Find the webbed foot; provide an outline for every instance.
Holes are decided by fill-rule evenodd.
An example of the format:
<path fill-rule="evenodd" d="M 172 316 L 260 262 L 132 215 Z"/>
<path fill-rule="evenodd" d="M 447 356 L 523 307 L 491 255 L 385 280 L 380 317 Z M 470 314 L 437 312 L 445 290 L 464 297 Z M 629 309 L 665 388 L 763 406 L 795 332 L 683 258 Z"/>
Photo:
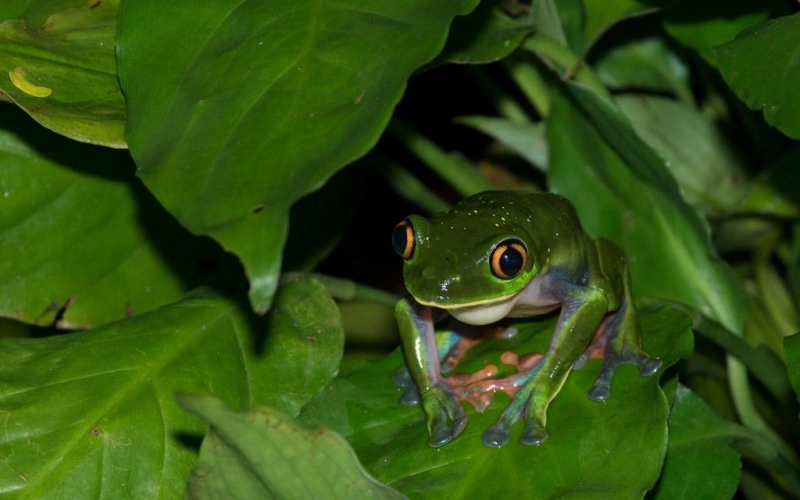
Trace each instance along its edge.
<path fill-rule="evenodd" d="M 663 362 L 659 359 L 649 357 L 643 350 L 638 349 L 627 349 L 622 353 L 610 352 L 607 350 L 602 367 L 592 387 L 587 394 L 588 398 L 594 401 L 605 401 L 611 394 L 611 381 L 615 372 L 621 363 L 628 363 L 632 364 L 638 368 L 641 376 L 646 377 L 652 376 L 661 366 Z"/>
<path fill-rule="evenodd" d="M 437 448 L 453 440 L 462 434 L 468 423 L 466 413 L 457 396 L 448 389 L 443 387 L 435 387 L 422 395 L 423 408 L 427 417 L 427 424 L 430 437 L 428 442 L 430 446 Z"/>
<path fill-rule="evenodd" d="M 634 310 L 623 305 L 618 311 L 606 317 L 599 328 L 593 340 L 572 366 L 576 369 L 581 369 L 589 358 L 602 358 L 603 362 L 601 369 L 592 387 L 587 394 L 588 398 L 594 401 L 605 401 L 611 394 L 611 381 L 617 369 L 621 363 L 630 363 L 637 367 L 644 378 L 655 374 L 662 364 L 661 360 L 649 356 L 640 346 L 640 333 L 636 322 Z"/>
<path fill-rule="evenodd" d="M 545 427 L 546 411 L 552 397 L 543 389 L 548 386 L 530 372 L 517 376 L 518 382 L 522 383 L 509 405 L 495 424 L 482 434 L 482 441 L 486 446 L 495 447 L 500 447 L 508 442 L 510 429 L 519 418 L 523 416 L 525 423 L 525 428 L 520 438 L 521 443 L 527 445 L 538 445 L 544 442 L 548 437 Z"/>
<path fill-rule="evenodd" d="M 392 378 L 396 385 L 406 390 L 400 398 L 401 403 L 407 406 L 413 406 L 419 403 L 420 399 L 418 390 L 413 381 L 407 368 L 404 366 L 394 372 Z"/>
<path fill-rule="evenodd" d="M 492 447 L 501 447 L 508 442 L 510 428 L 513 422 L 502 419 L 497 423 L 482 434 L 482 441 L 484 445 Z M 544 426 L 532 421 L 528 421 L 524 431 L 520 438 L 521 443 L 527 445 L 539 445 L 549 438 Z"/>

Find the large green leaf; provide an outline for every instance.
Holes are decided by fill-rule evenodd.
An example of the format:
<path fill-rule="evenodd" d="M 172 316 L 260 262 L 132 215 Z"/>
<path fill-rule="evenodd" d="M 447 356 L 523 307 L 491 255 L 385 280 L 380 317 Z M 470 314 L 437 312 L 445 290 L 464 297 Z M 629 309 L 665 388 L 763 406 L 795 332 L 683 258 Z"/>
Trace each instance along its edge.
<path fill-rule="evenodd" d="M 545 139 L 545 126 L 543 122 L 532 123 L 528 122 L 518 123 L 507 119 L 483 116 L 467 116 L 458 118 L 458 122 L 465 124 L 487 135 L 509 147 L 513 151 L 539 170 L 546 171 L 548 163 L 548 148 Z"/>
<path fill-rule="evenodd" d="M 565 36 L 573 53 L 586 54 L 591 48 L 602 36 L 608 30 L 617 23 L 627 18 L 648 13 L 660 5 L 668 2 L 668 0 L 553 0 L 558 9 Z"/>
<path fill-rule="evenodd" d="M 551 151 L 549 183 L 552 189 L 570 199 L 576 206 L 587 231 L 594 236 L 606 235 L 622 243 L 626 249 L 635 292 L 640 295 L 664 298 L 689 305 L 721 323 L 734 333 L 741 334 L 743 319 L 743 299 L 730 269 L 719 259 L 710 243 L 707 226 L 697 213 L 682 200 L 677 185 L 659 156 L 641 140 L 625 117 L 611 102 L 577 85 L 568 85 L 573 100 L 563 97 L 555 99 L 547 133 Z"/>
<path fill-rule="evenodd" d="M 179 399 L 182 405 L 205 420 L 211 428 L 202 445 L 198 463 L 189 481 L 187 492 L 188 498 L 205 500 L 321 498 L 330 499 L 401 499 L 402 495 L 377 482 L 363 470 L 352 449 L 342 437 L 330 431 L 306 429 L 281 412 L 264 407 L 241 411 L 232 410 L 214 398 L 182 395 Z"/>
<path fill-rule="evenodd" d="M 800 139 L 800 123 L 797 118 L 800 114 L 800 97 L 797 91 L 800 81 L 798 73 L 798 58 L 800 58 L 800 14 L 795 14 L 758 25 L 738 35 L 735 40 L 716 48 L 715 52 L 723 78 L 738 96 L 750 109 L 763 111 L 765 120 L 793 139 Z"/>
<path fill-rule="evenodd" d="M 743 29 L 764 21 L 787 10 L 788 4 L 780 0 L 771 0 L 754 2 L 750 0 L 706 0 L 699 2 L 692 0 L 680 0 L 662 10 L 661 14 L 666 30 L 680 43 L 698 52 L 709 64 L 716 66 L 718 60 L 714 55 L 714 47 L 729 42 Z"/>
<path fill-rule="evenodd" d="M 126 118 L 125 101 L 118 84 L 115 57 L 116 23 L 119 0 L 59 0 L 53 1 L 40 0 L 26 3 L 24 11 L 19 2 L 3 2 L 0 9 L 0 60 L 0 99 L 12 100 L 43 125 L 59 133 L 80 141 L 120 148 L 127 146 L 123 136 Z"/>
<path fill-rule="evenodd" d="M 654 10 L 654 6 L 649 4 L 658 3 L 651 0 L 584 0 L 585 15 L 584 26 L 584 37 L 587 42 L 587 47 L 583 50 L 588 50 L 592 44 L 596 42 L 605 31 L 618 22 L 628 17 L 645 14 Z"/>
<path fill-rule="evenodd" d="M 504 0 L 483 0 L 478 7 L 470 15 L 456 19 L 453 23 L 451 33 L 443 50 L 438 59 L 448 62 L 457 63 L 482 64 L 500 60 L 512 53 L 534 28 L 526 16 L 513 17 L 503 9 Z"/>
<path fill-rule="evenodd" d="M 279 2 L 229 0 L 210 2 L 146 0 L 122 3 L 119 22 L 119 71 L 129 110 L 127 136 L 142 179 L 168 210 L 193 232 L 210 235 L 241 259 L 250 279 L 252 304 L 260 313 L 268 309 L 277 281 L 289 207 L 297 199 L 319 187 L 335 171 L 368 151 L 382 133 L 411 73 L 442 50 L 452 17 L 469 12 L 478 0 L 407 1 L 385 0 L 306 0 Z"/>
<path fill-rule="evenodd" d="M 593 67 L 599 79 L 609 88 L 619 90 L 640 89 L 662 93 L 673 92 L 686 103 L 693 102 L 690 86 L 688 66 L 666 42 L 663 37 L 649 36 L 645 38 L 638 38 L 622 44 L 616 44 L 599 56 Z"/>
<path fill-rule="evenodd" d="M 179 408 L 174 399 L 174 391 L 209 393 L 236 407 L 267 403 L 292 413 L 335 374 L 341 355 L 343 335 L 335 305 L 319 283 L 306 280 L 289 285 L 278 293 L 275 307 L 267 318 L 255 318 L 240 304 L 203 292 L 174 305 L 89 331 L 35 340 L 7 340 L 0 342 L 0 403 L 6 430 L 0 437 L 0 490 L 5 498 L 26 499 L 90 498 L 95 499 L 143 498 L 154 499 L 180 498 L 185 480 L 196 459 L 190 440 L 204 431 L 202 423 Z M 264 346 L 263 335 L 268 335 L 269 343 Z"/>
<path fill-rule="evenodd" d="M 240 272 L 240 267 L 209 239 L 191 235 L 163 210 L 132 174 L 133 166 L 128 153 L 80 144 L 43 129 L 18 110 L 6 104 L 0 118 L 0 299 L 0 315 L 42 325 L 50 324 L 58 318 L 60 327 L 75 328 L 94 326 L 152 309 L 179 299 L 198 283 L 216 281 L 226 271 L 233 275 Z M 203 271 L 214 266 L 217 271 Z"/>
<path fill-rule="evenodd" d="M 613 395 L 602 404 L 589 400 L 586 395 L 597 374 L 599 361 L 590 361 L 584 369 L 573 371 L 548 411 L 548 440 L 540 446 L 524 446 L 517 441 L 524 425 L 520 422 L 513 427 L 511 441 L 500 449 L 485 447 L 479 436 L 495 422 L 509 400 L 499 394 L 494 402 L 482 415 L 467 407 L 469 425 L 461 437 L 439 449 L 429 447 L 424 415 L 419 406 L 405 407 L 397 401 L 403 392 L 392 384 L 391 372 L 403 363 L 397 352 L 381 362 L 366 364 L 343 378 L 336 379 L 304 408 L 300 416 L 302 422 L 328 426 L 348 439 L 369 471 L 378 478 L 412 498 L 579 498 L 583 499 L 638 498 L 653 485 L 660 471 L 666 445 L 667 402 L 657 383 L 657 376 L 645 379 L 631 366 L 623 365 L 613 378 Z M 673 309 L 662 307 L 640 311 L 644 347 L 669 365 L 691 352 L 692 337 L 688 317 Z M 547 349 L 556 318 L 547 319 L 515 323 L 519 331 L 515 338 L 488 340 L 471 350 L 458 370 L 469 372 L 490 363 L 503 366 L 498 360 L 501 352 L 510 349 L 519 354 Z"/>
<path fill-rule="evenodd" d="M 695 498 L 727 500 L 731 498 L 737 489 L 741 472 L 741 462 L 739 453 L 730 446 L 739 435 L 738 426 L 719 417 L 698 397 L 684 386 L 679 384 L 669 419 L 669 444 L 663 473 L 651 498 L 658 500 L 676 500 Z"/>
<path fill-rule="evenodd" d="M 698 111 L 688 105 L 668 98 L 638 94 L 618 96 L 615 102 L 630 120 L 635 132 L 665 160 L 665 164 L 675 178 L 686 202 L 706 213 L 719 214 L 729 213 L 739 209 L 751 186 L 736 151 L 718 128 Z"/>

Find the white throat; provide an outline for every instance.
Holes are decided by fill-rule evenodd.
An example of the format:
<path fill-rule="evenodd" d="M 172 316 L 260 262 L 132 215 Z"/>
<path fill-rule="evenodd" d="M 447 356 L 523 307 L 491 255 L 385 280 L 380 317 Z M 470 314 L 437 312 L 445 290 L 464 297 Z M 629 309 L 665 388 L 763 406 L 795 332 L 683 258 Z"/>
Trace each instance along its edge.
<path fill-rule="evenodd" d="M 448 308 L 448 312 L 454 316 L 460 322 L 472 325 L 484 325 L 496 322 L 508 316 L 515 304 L 518 296 L 516 294 L 496 302 L 462 307 Z"/>

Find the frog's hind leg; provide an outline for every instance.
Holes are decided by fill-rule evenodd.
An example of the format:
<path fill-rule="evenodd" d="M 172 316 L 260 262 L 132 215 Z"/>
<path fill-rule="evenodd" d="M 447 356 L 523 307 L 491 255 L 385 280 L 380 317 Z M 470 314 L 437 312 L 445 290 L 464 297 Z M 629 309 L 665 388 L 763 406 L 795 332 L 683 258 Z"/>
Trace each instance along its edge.
<path fill-rule="evenodd" d="M 632 304 L 629 289 L 626 282 L 625 297 L 619 309 L 607 315 L 601 324 L 592 342 L 575 365 L 579 369 L 589 357 L 603 357 L 603 364 L 596 380 L 588 393 L 589 398 L 596 401 L 603 401 L 611 395 L 611 381 L 616 370 L 621 363 L 630 363 L 637 367 L 642 376 L 649 376 L 655 373 L 662 364 L 660 360 L 651 357 L 641 348 L 640 333 L 636 316 L 636 311 Z"/>
<path fill-rule="evenodd" d="M 631 285 L 623 251 L 610 240 L 601 238 L 596 241 L 599 269 L 596 269 L 595 281 L 605 281 L 605 288 L 609 299 L 610 313 L 606 314 L 590 344 L 575 364 L 574 368 L 580 368 L 591 356 L 604 359 L 599 375 L 588 394 L 589 399 L 601 402 L 610 396 L 611 379 L 620 363 L 626 362 L 635 365 L 643 376 L 649 376 L 656 372 L 661 365 L 661 361 L 651 357 L 641 348 L 641 337 L 631 291 Z"/>

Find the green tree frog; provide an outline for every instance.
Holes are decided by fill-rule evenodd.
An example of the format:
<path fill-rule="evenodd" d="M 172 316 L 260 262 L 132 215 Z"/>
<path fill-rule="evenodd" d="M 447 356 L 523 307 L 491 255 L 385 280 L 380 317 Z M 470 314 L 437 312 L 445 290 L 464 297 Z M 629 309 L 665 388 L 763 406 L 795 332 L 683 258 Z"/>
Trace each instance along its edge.
<path fill-rule="evenodd" d="M 610 383 L 617 366 L 624 361 L 637 366 L 642 376 L 653 375 L 662 363 L 643 352 L 623 251 L 607 239 L 593 240 L 584 233 L 572 203 L 555 194 L 512 191 L 487 191 L 465 199 L 446 212 L 428 218 L 412 215 L 398 224 L 392 232 L 392 247 L 404 260 L 403 275 L 410 297 L 398 301 L 395 311 L 408 370 L 395 379 L 409 389 L 401 400 L 409 405 L 421 402 L 426 414 L 431 446 L 440 447 L 461 435 L 468 421 L 460 400 L 467 400 L 480 410 L 488 405 L 486 394 L 502 389 L 513 397 L 495 425 L 484 432 L 481 440 L 488 446 L 498 447 L 507 443 L 511 426 L 522 417 L 526 426 L 520 440 L 525 444 L 538 445 L 546 439 L 547 407 L 560 390 L 572 369 L 581 367 L 589 357 L 603 357 L 601 370 L 587 397 L 600 401 L 610 396 Z M 454 368 L 463 352 L 470 347 L 476 330 L 506 318 L 530 317 L 561 310 L 547 353 L 517 357 L 507 352 L 504 357 L 517 361 L 519 373 L 497 380 L 491 365 L 473 376 L 442 376 Z M 434 323 L 449 314 L 457 320 L 453 331 L 435 334 Z"/>

